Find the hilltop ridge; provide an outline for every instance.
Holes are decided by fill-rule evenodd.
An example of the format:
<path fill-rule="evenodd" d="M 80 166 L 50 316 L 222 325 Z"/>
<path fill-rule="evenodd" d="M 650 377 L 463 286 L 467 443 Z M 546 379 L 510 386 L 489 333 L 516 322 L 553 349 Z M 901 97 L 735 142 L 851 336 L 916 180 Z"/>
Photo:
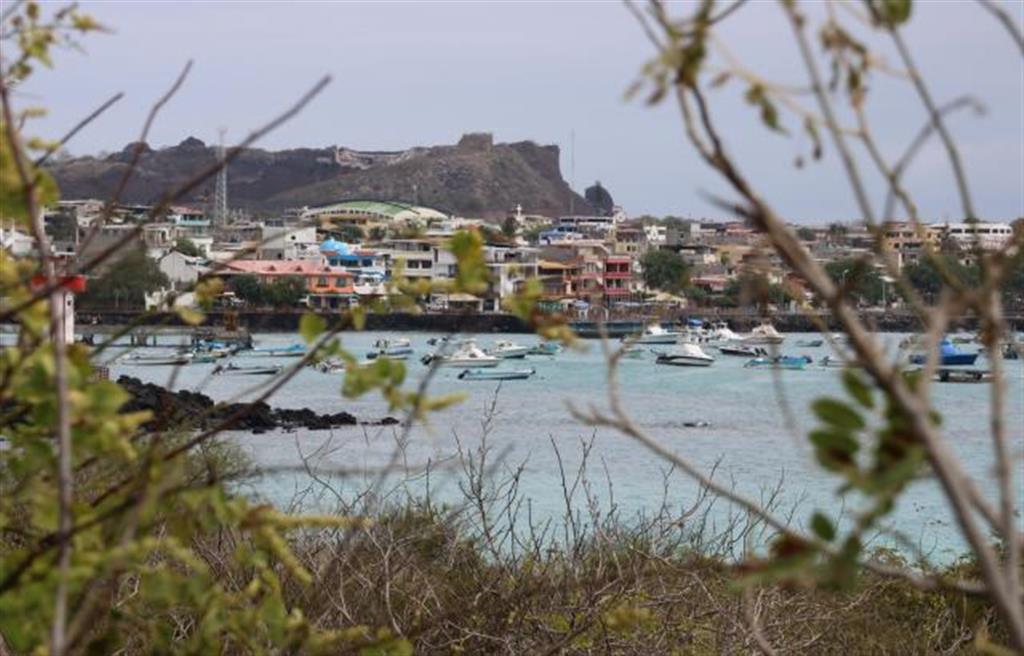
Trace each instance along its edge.
<path fill-rule="evenodd" d="M 560 172 L 558 146 L 531 142 L 495 143 L 490 133 L 465 134 L 457 144 L 410 148 L 398 151 L 363 151 L 340 146 L 279 150 L 247 149 L 229 166 L 228 195 L 231 206 L 259 213 L 279 211 L 289 207 L 313 206 L 354 199 L 395 200 L 428 206 L 458 215 L 501 218 L 520 204 L 526 213 L 553 216 L 568 213 L 572 207 L 578 213 L 591 212 L 590 203 L 572 191 Z M 165 191 L 215 162 L 217 148 L 190 136 L 174 146 L 155 149 L 143 143 L 138 165 L 122 197 L 123 202 L 152 203 Z M 49 165 L 65 198 L 109 198 L 130 164 L 136 144 L 131 142 L 118 152 L 103 156 L 81 156 L 57 161 Z M 186 203 L 203 205 L 212 193 L 212 180 L 184 199 Z"/>

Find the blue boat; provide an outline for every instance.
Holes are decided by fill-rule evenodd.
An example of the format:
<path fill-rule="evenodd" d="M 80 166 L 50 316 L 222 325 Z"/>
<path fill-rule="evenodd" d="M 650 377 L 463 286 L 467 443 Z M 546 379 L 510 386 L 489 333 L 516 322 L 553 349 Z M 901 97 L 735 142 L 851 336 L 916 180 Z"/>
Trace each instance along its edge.
<path fill-rule="evenodd" d="M 238 353 L 239 356 L 266 357 L 302 357 L 306 355 L 307 349 L 305 345 L 296 343 L 286 346 L 280 346 L 257 348 L 252 349 Z"/>
<path fill-rule="evenodd" d="M 758 357 L 750 360 L 744 364 L 744 368 L 767 368 L 793 370 L 803 370 L 812 359 L 807 356 L 780 356 L 776 357 Z"/>
<path fill-rule="evenodd" d="M 943 339 L 939 345 L 940 359 L 939 366 L 969 366 L 974 364 L 979 354 L 977 353 L 967 353 L 958 349 L 949 339 Z M 921 353 L 911 354 L 909 360 L 911 364 L 922 365 L 926 363 L 928 358 L 927 354 Z"/>

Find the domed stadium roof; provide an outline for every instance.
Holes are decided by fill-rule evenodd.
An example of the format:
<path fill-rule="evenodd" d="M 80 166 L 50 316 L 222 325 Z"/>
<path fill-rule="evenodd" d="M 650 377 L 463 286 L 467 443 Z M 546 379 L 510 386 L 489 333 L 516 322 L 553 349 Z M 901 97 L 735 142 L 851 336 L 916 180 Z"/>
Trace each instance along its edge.
<path fill-rule="evenodd" d="M 307 209 L 302 213 L 305 218 L 336 214 L 341 216 L 366 217 L 384 221 L 400 221 L 442 219 L 448 218 L 445 214 L 435 209 L 398 202 L 366 200 L 352 200 Z"/>

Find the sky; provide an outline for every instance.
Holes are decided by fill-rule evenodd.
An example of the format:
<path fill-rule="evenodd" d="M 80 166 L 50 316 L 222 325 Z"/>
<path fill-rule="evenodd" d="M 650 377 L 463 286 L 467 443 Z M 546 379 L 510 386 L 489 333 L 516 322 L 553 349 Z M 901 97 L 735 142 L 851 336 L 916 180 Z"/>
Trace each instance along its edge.
<path fill-rule="evenodd" d="M 731 197 L 728 187 L 703 163 L 685 138 L 678 107 L 671 99 L 653 107 L 623 95 L 656 52 L 622 2 L 146 2 L 82 2 L 79 6 L 113 31 L 86 36 L 81 49 L 58 53 L 55 69 L 40 72 L 18 92 L 18 103 L 46 106 L 50 112 L 29 131 L 56 138 L 116 91 L 126 97 L 68 145 L 74 155 L 118 150 L 137 138 L 151 104 L 167 89 L 187 60 L 195 64 L 185 85 L 160 114 L 147 141 L 153 146 L 174 145 L 190 135 L 214 143 L 222 126 L 230 142 L 279 113 L 326 73 L 334 77 L 330 86 L 296 118 L 259 143 L 266 148 L 343 146 L 374 151 L 453 143 L 465 132 L 487 131 L 501 142 L 528 140 L 561 146 L 562 173 L 580 191 L 598 179 L 628 213 L 730 219 L 708 199 L 709 195 Z M 1008 220 L 1024 215 L 1024 60 L 1003 27 L 973 0 L 918 0 L 905 35 L 937 104 L 968 93 L 986 105 L 984 116 L 965 111 L 948 117 L 949 127 L 960 148 L 977 212 L 983 219 Z M 743 87 L 732 82 L 710 93 L 711 103 L 729 150 L 753 184 L 781 215 L 795 222 L 853 221 L 862 218 L 832 143 L 826 142 L 824 159 L 797 169 L 795 159 L 810 149 L 799 118 L 782 111 L 787 136 L 767 132 L 742 96 Z M 791 28 L 774 0 L 751 0 L 719 27 L 719 38 L 744 67 L 783 85 L 808 86 Z M 866 108 L 881 152 L 891 160 L 901 155 L 928 117 L 907 81 L 881 75 L 873 78 Z M 933 138 L 914 161 L 905 179 L 925 220 L 957 220 L 964 216 L 945 149 Z M 854 145 L 877 214 L 885 191 L 863 148 Z M 902 68 L 891 41 L 878 38 L 868 43 L 893 70 Z M 803 2 L 813 24 L 824 15 L 822 2 Z M 1005 0 L 1004 6 L 1024 24 L 1024 2 Z M 844 12 L 843 19 L 859 35 L 869 31 Z M 680 17 L 695 6 L 685 2 L 671 6 Z M 795 101 L 816 110 L 813 97 L 801 95 Z M 725 61 L 717 51 L 709 64 L 720 67 Z M 852 126 L 853 116 L 843 112 L 840 122 Z"/>

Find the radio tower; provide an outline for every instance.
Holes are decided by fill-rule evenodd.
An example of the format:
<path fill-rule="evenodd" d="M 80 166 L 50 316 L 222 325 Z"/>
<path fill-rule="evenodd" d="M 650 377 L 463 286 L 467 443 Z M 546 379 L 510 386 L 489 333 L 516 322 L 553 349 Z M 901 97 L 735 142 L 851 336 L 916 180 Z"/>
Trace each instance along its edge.
<path fill-rule="evenodd" d="M 212 227 L 217 228 L 225 226 L 228 222 L 227 185 L 227 167 L 225 164 L 219 171 L 216 177 L 211 220 Z M 224 139 L 226 130 L 222 127 L 219 131 L 219 144 L 217 150 L 217 155 L 218 161 L 223 162 L 225 155 Z"/>

